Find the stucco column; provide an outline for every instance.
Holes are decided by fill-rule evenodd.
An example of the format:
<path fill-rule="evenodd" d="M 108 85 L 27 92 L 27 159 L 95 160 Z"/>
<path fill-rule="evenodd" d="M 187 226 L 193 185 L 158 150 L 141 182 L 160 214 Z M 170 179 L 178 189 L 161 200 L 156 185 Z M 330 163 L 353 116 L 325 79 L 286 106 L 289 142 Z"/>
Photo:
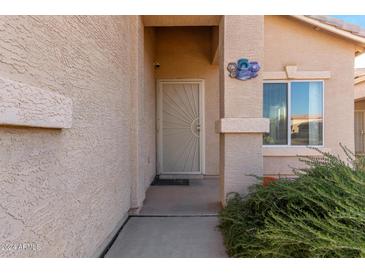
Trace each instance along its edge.
<path fill-rule="evenodd" d="M 144 181 L 143 150 L 144 149 L 143 138 L 141 130 L 143 125 L 143 98 L 144 88 L 143 84 L 144 77 L 143 62 L 144 32 L 144 28 L 141 16 L 130 16 L 130 36 L 132 46 L 130 54 L 130 73 L 131 105 L 131 113 L 132 117 L 130 129 L 131 133 L 130 154 L 132 155 L 131 160 L 131 166 L 130 171 L 132 175 L 130 202 L 130 211 L 137 212 L 141 209 L 145 196 L 145 188 L 143 185 Z"/>
<path fill-rule="evenodd" d="M 220 88 L 221 92 L 220 97 L 220 112 L 221 118 L 216 124 L 217 130 L 220 134 L 220 166 L 221 200 L 224 204 L 228 193 L 233 192 L 246 193 L 248 186 L 255 182 L 255 178 L 247 175 L 251 174 L 258 175 L 263 175 L 262 133 L 268 130 L 269 126 L 269 120 L 262 118 L 263 86 L 262 76 L 264 56 L 264 16 L 224 16 L 220 24 Z M 246 58 L 250 60 L 259 62 L 261 69 L 258 76 L 249 80 L 243 81 L 229 77 L 227 66 L 229 62 L 235 62 L 241 58 Z"/>

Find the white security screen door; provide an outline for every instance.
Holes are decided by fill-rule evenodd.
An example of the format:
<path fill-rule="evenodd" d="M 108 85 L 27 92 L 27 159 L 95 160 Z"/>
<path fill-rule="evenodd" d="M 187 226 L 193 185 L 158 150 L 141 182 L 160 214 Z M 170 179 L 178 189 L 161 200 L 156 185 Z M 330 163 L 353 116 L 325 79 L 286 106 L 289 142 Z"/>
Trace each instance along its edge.
<path fill-rule="evenodd" d="M 365 140 L 365 131 L 364 133 L 365 128 L 364 123 L 365 123 L 364 114 L 365 112 L 363 111 L 356 111 L 355 114 L 355 152 L 359 154 L 363 154 L 365 151 L 365 146 L 364 148 Z"/>
<path fill-rule="evenodd" d="M 202 141 L 203 129 L 202 102 L 202 81 L 175 81 L 170 80 L 159 82 L 158 126 L 159 140 L 159 174 L 198 174 L 202 173 Z"/>

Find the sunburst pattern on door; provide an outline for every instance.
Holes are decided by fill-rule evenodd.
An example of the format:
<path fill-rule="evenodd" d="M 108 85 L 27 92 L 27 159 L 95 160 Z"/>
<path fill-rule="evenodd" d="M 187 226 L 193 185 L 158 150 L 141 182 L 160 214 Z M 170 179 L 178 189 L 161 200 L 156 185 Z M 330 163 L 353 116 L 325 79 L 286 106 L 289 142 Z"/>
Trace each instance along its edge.
<path fill-rule="evenodd" d="M 199 83 L 172 83 L 163 83 L 162 88 L 162 146 L 163 172 L 179 173 L 200 172 L 200 148 L 199 93 Z"/>

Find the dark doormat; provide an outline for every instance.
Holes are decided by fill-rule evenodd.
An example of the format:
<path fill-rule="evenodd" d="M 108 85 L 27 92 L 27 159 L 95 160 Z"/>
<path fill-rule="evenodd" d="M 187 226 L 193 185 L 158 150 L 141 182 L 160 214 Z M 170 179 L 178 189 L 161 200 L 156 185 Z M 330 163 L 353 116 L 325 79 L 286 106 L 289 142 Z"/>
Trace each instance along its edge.
<path fill-rule="evenodd" d="M 185 186 L 189 185 L 189 179 L 161 179 L 157 177 L 156 177 L 152 183 L 151 185 L 180 185 Z"/>

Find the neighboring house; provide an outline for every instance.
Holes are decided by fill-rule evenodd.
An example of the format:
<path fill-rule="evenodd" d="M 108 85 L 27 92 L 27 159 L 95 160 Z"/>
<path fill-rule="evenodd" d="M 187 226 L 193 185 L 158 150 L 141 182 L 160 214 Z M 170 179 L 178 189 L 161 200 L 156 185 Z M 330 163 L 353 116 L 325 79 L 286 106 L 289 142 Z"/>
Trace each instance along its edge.
<path fill-rule="evenodd" d="M 271 176 L 292 176 L 291 168 L 300 166 L 297 155 L 318 155 L 307 146 L 315 146 L 329 152 L 342 154 L 339 142 L 354 150 L 354 57 L 365 50 L 365 38 L 362 30 L 327 17 L 287 16 L 83 16 L 10 17 L 1 16 L 0 21 L 0 179 L 1 185 L 0 228 L 1 242 L 38 242 L 42 248 L 35 254 L 29 251 L 25 256 L 97 256 L 132 209 L 136 212 L 143 204 L 146 190 L 157 174 L 167 177 L 185 177 L 220 176 L 222 203 L 230 191 L 247 192 L 247 187 L 256 181 L 247 174 Z M 261 67 L 257 77 L 244 81 L 229 77 L 227 65 L 242 58 L 257 62 Z M 17 252 L 0 251 L 3 256 L 16 256 Z"/>
<path fill-rule="evenodd" d="M 355 69 L 355 81 L 354 79 L 355 88 L 354 86 L 355 92 L 355 152 L 359 154 L 365 154 L 365 68 L 360 69 Z"/>

